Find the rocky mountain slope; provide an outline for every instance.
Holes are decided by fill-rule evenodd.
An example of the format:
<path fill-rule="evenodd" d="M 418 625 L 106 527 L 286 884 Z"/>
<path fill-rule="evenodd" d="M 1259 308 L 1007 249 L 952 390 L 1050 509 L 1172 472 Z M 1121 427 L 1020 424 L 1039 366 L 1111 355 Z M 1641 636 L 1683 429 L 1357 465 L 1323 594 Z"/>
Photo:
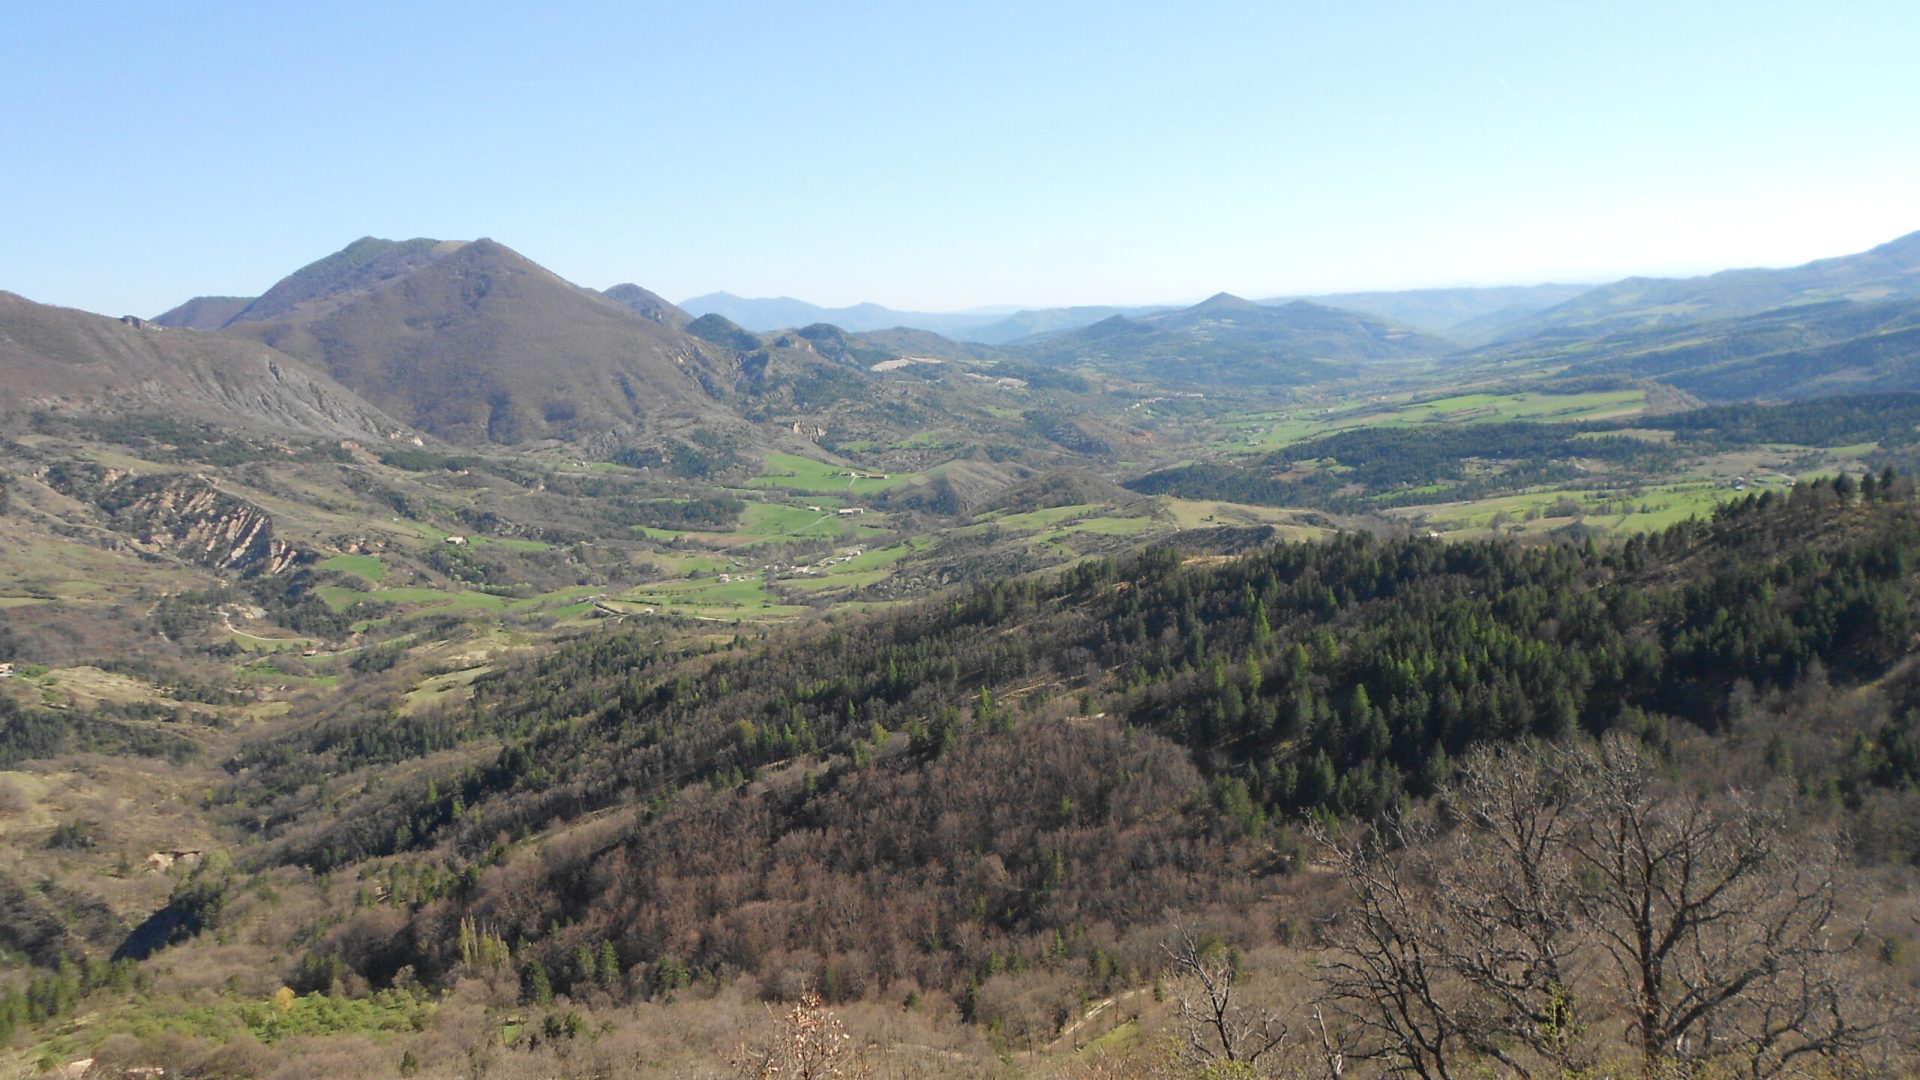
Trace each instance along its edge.
<path fill-rule="evenodd" d="M 294 357 L 260 343 L 226 335 L 169 328 L 134 318 L 112 319 L 80 311 L 38 304 L 11 293 L 0 292 L 0 370 L 5 372 L 8 393 L 0 401 L 0 412 L 48 411 L 63 414 L 163 414 L 175 420 L 201 421 L 253 432 L 275 432 L 382 440 L 398 434 L 403 426 L 323 372 Z"/>

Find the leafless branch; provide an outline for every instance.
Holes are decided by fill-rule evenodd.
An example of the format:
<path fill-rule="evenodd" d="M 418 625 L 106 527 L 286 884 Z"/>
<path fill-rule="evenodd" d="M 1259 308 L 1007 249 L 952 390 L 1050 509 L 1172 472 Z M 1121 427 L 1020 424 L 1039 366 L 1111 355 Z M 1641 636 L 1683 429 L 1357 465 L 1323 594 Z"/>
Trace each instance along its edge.
<path fill-rule="evenodd" d="M 1176 978 L 1176 998 L 1188 1057 L 1197 1065 L 1219 1060 L 1256 1064 L 1262 1057 L 1280 1048 L 1290 1033 L 1279 1012 L 1254 1009 L 1236 998 L 1237 973 L 1225 948 L 1204 946 L 1191 929 L 1182 929 L 1172 942 L 1161 944 Z"/>

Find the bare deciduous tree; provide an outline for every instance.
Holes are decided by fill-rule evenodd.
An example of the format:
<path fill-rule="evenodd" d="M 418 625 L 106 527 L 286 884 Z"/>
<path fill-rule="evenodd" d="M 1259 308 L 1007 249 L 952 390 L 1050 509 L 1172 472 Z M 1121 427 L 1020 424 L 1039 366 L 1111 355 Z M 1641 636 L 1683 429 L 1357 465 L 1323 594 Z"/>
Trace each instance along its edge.
<path fill-rule="evenodd" d="M 1289 1032 L 1279 1013 L 1252 1008 L 1236 997 L 1237 972 L 1228 951 L 1219 945 L 1205 946 L 1191 929 L 1183 929 L 1172 942 L 1161 945 L 1174 974 L 1175 994 L 1187 1056 L 1194 1064 L 1206 1065 L 1218 1062 L 1241 1063 L 1257 1069 L 1261 1058 L 1281 1048 Z"/>
<path fill-rule="evenodd" d="M 1516 1076 L 1558 1075 L 1590 1065 L 1594 1053 L 1580 1019 L 1574 988 L 1583 965 L 1574 920 L 1574 880 L 1563 852 L 1582 803 L 1579 795 L 1539 759 L 1469 758 L 1460 784 L 1442 795 L 1441 808 L 1461 826 L 1447 830 L 1431 819 L 1391 821 L 1352 846 L 1322 833 L 1320 839 L 1354 889 L 1360 904 L 1334 931 L 1337 954 L 1324 971 L 1333 1004 L 1370 1038 L 1361 1052 L 1423 1077 L 1451 1077 L 1457 1057 L 1498 1062 Z"/>
<path fill-rule="evenodd" d="M 1781 818 L 1737 792 L 1712 801 L 1670 789 L 1631 742 L 1613 738 L 1596 750 L 1529 745 L 1473 755 L 1430 817 L 1388 823 L 1355 844 L 1321 833 L 1320 841 L 1355 892 L 1357 905 L 1331 932 L 1336 951 L 1323 970 L 1329 1001 L 1362 1037 L 1352 1051 L 1421 1077 L 1453 1077 L 1469 1062 L 1524 1077 L 1565 1075 L 1592 1066 L 1603 1050 L 1602 1017 L 1626 1015 L 1630 1039 L 1650 1072 L 1666 1062 L 1719 1062 L 1758 1077 L 1778 1075 L 1808 1057 L 1837 1058 L 1861 1049 L 1877 1028 L 1842 967 L 1863 941 L 1861 931 L 1837 926 L 1842 866 L 1833 838 L 1794 841 Z"/>
<path fill-rule="evenodd" d="M 1857 1051 L 1876 1027 L 1847 983 L 1841 962 L 1864 941 L 1864 927 L 1837 925 L 1841 854 L 1831 836 L 1799 841 L 1788 836 L 1782 818 L 1737 791 L 1718 804 L 1666 790 L 1644 757 L 1626 741 L 1614 739 L 1594 751 L 1580 750 L 1565 754 L 1594 804 L 1569 842 L 1569 855 L 1596 886 L 1579 893 L 1580 915 L 1617 973 L 1614 985 L 1633 1016 L 1633 1034 L 1646 1060 L 1742 1058 L 1751 1076 L 1773 1075 L 1799 1058 Z"/>
<path fill-rule="evenodd" d="M 736 1074 L 758 1080 L 789 1078 L 796 1080 L 834 1080 L 838 1078 L 864 1078 L 871 1072 L 852 1049 L 851 1040 L 840 1020 L 829 1010 L 816 992 L 808 989 L 786 1013 L 777 1017 L 774 1031 L 759 1042 L 741 1049 L 733 1061 Z"/>
<path fill-rule="evenodd" d="M 1355 1056 L 1388 1062 L 1391 1068 L 1431 1080 L 1452 1077 L 1451 1059 L 1467 1039 L 1451 1008 L 1447 971 L 1434 943 L 1442 936 L 1434 925 L 1427 891 L 1406 880 L 1381 834 L 1350 846 L 1321 831 L 1317 837 L 1355 893 L 1355 906 L 1330 933 L 1334 954 L 1321 971 L 1330 1005 L 1358 1030 Z"/>

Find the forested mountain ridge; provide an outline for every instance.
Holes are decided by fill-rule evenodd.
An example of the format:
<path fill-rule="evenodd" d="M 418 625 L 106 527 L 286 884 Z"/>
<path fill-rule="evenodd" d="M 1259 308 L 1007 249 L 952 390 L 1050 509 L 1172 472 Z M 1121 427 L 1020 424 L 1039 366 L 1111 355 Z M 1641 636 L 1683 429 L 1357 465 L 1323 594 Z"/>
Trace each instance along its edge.
<path fill-rule="evenodd" d="M 1676 724 L 1725 734 L 1759 722 L 1765 700 L 1809 686 L 1871 687 L 1906 656 L 1920 594 L 1920 521 L 1907 480 L 1872 477 L 1748 499 L 1705 521 L 1610 546 L 1378 540 L 1361 535 L 1188 564 L 1167 550 L 1079 566 L 1054 579 L 998 582 L 899 613 L 800 629 L 736 647 L 676 655 L 645 633 L 600 634 L 479 682 L 471 709 L 411 719 L 342 717 L 244 750 L 225 800 L 263 827 L 269 857 L 326 868 L 391 854 L 408 866 L 411 917 L 378 943 L 339 935 L 307 961 L 311 979 L 356 972 L 378 984 L 403 964 L 430 978 L 458 968 L 454 926 L 467 919 L 525 939 L 559 986 L 575 952 L 612 949 L 623 968 L 777 978 L 796 955 L 855 998 L 906 977 L 960 995 L 1016 953 L 1035 963 L 1044 951 L 1097 985 L 1104 956 L 1161 907 L 1224 900 L 1294 864 L 1291 820 L 1304 811 L 1377 818 L 1446 780 L 1453 761 L 1480 743 L 1621 731 L 1661 748 Z M 1796 752 L 1805 791 L 1874 810 L 1858 834 L 1872 858 L 1920 859 L 1920 836 L 1897 824 L 1920 770 L 1912 683 L 1895 680 L 1850 731 L 1775 730 Z M 497 843 L 629 807 L 531 862 L 490 869 Z M 415 783 L 375 791 L 362 780 L 406 761 Z M 823 918 L 862 928 L 822 945 Z"/>

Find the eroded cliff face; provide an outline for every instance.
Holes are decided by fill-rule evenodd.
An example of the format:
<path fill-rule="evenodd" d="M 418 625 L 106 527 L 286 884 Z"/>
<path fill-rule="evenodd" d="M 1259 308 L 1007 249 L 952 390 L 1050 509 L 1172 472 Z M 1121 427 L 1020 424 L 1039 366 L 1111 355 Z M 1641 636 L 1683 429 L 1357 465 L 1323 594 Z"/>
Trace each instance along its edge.
<path fill-rule="evenodd" d="M 108 525 L 128 538 L 129 546 L 146 554 L 166 554 L 204 566 L 248 576 L 280 574 L 311 559 L 311 554 L 275 536 L 271 517 L 256 505 L 218 490 L 206 477 L 192 474 L 135 475 L 122 470 L 82 465 L 47 467 L 39 477 L 64 494 L 93 503 L 108 514 Z"/>

